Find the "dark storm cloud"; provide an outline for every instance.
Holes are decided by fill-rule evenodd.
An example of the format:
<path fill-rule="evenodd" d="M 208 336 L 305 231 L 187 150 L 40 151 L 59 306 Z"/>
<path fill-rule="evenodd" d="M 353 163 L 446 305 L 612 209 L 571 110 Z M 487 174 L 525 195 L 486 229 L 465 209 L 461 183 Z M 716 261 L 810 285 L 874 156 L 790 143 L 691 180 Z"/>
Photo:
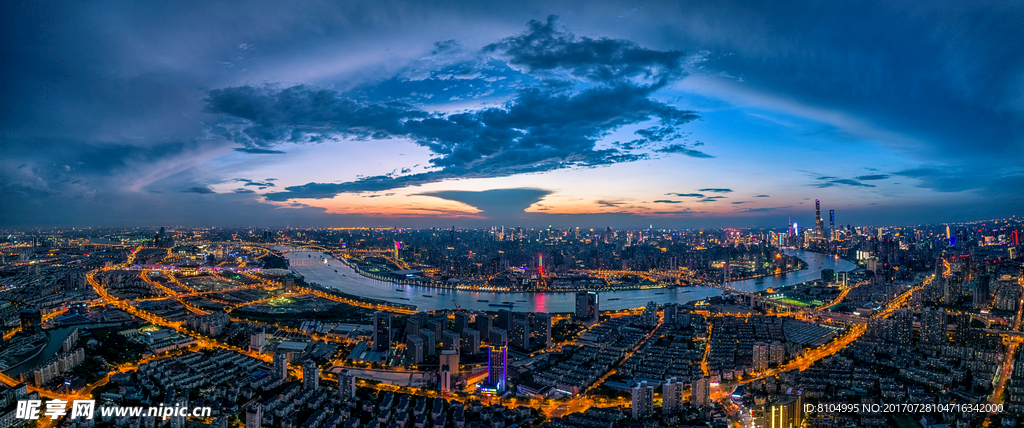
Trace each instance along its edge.
<path fill-rule="evenodd" d="M 483 191 L 444 191 L 432 192 L 417 194 L 423 196 L 429 196 L 463 203 L 474 207 L 480 210 L 482 215 L 490 219 L 500 219 L 513 218 L 521 214 L 529 207 L 554 192 L 546 189 L 528 188 L 512 188 L 508 189 L 495 189 Z"/>
<path fill-rule="evenodd" d="M 655 200 L 654 203 L 662 203 L 675 204 L 680 203 L 683 201 L 664 200 Z"/>
<path fill-rule="evenodd" d="M 646 159 L 648 154 L 632 151 L 656 142 L 670 142 L 681 137 L 677 128 L 698 118 L 693 111 L 681 110 L 652 98 L 652 94 L 671 79 L 681 76 L 681 52 L 648 50 L 624 40 L 580 38 L 555 28 L 554 16 L 545 23 L 531 21 L 526 32 L 486 47 L 483 51 L 505 57 L 510 64 L 529 67 L 529 72 L 561 72 L 601 83 L 579 88 L 569 82 L 553 86 L 544 84 L 518 90 L 510 101 L 499 107 L 449 114 L 428 112 L 403 102 L 367 99 L 368 89 L 360 89 L 351 94 L 303 85 L 285 88 L 246 86 L 210 90 L 206 111 L 235 119 L 219 124 L 222 134 L 250 151 L 273 150 L 282 143 L 320 143 L 340 139 L 361 140 L 405 138 L 429 150 L 436 156 L 430 160 L 431 171 L 408 175 L 382 174 L 344 183 L 310 183 L 267 195 L 270 200 L 280 201 L 297 198 L 330 198 L 340 193 L 378 191 L 455 179 L 498 177 L 563 169 L 600 166 Z M 641 138 L 618 148 L 596 149 L 596 143 L 615 129 L 656 119 L 661 125 L 636 131 Z M 677 142 L 657 151 L 699 157 L 710 156 Z"/>
<path fill-rule="evenodd" d="M 280 90 L 248 86 L 210 91 L 207 111 L 229 115 L 250 124 L 243 131 L 224 126 L 231 138 L 248 147 L 268 147 L 281 142 L 302 143 L 321 142 L 340 136 L 356 140 L 407 138 L 437 154 L 430 162 L 435 171 L 402 176 L 380 175 L 345 183 L 311 183 L 268 195 L 273 201 L 300 198 L 328 198 L 347 192 L 379 191 L 452 179 L 495 177 L 568 168 L 599 166 L 642 159 L 644 155 L 612 149 L 595 149 L 596 141 L 621 126 L 657 119 L 668 125 L 679 126 L 695 119 L 696 115 L 649 98 L 654 87 L 624 84 L 596 86 L 576 93 L 552 92 L 536 89 L 523 90 L 517 98 L 500 107 L 447 115 L 430 113 L 399 103 L 382 104 L 353 100 L 335 91 L 299 86 Z"/>
<path fill-rule="evenodd" d="M 180 191 L 183 193 L 210 194 L 216 193 L 213 190 L 205 186 L 196 186 Z"/>
<path fill-rule="evenodd" d="M 714 202 L 720 199 L 722 199 L 727 198 L 724 196 L 711 196 L 700 199 L 699 198 L 698 202 Z"/>
<path fill-rule="evenodd" d="M 695 193 L 668 193 L 665 195 L 671 195 L 681 197 L 688 197 L 703 198 L 705 194 Z"/>
<path fill-rule="evenodd" d="M 758 195 L 754 197 L 760 198 L 763 198 L 770 197 L 769 195 Z"/>
<path fill-rule="evenodd" d="M 486 46 L 483 51 L 501 53 L 508 58 L 510 64 L 527 67 L 531 72 L 559 69 L 567 70 L 574 76 L 600 82 L 617 82 L 624 79 L 637 77 L 660 82 L 682 75 L 681 63 L 685 53 L 678 51 L 659 51 L 643 48 L 632 42 L 620 39 L 579 37 L 557 28 L 558 16 L 551 15 L 544 23 L 533 19 L 528 24 L 528 32 L 504 39 L 500 42 Z"/>
<path fill-rule="evenodd" d="M 984 168 L 973 170 L 968 170 L 957 168 L 924 167 L 905 170 L 893 173 L 893 175 L 917 179 L 916 187 L 925 188 L 944 193 L 957 192 L 972 190 L 977 191 L 990 195 L 1019 195 L 1020 189 L 1024 189 L 1024 173 L 1019 169 L 996 169 Z"/>
<path fill-rule="evenodd" d="M 180 190 L 206 183 L 224 183 L 230 177 L 200 166 L 232 149 L 262 160 L 287 151 L 262 139 L 282 130 L 241 119 L 211 133 L 209 127 L 225 118 L 202 113 L 209 88 L 237 87 L 253 82 L 281 82 L 282 88 L 302 83 L 345 93 L 370 81 L 350 98 L 377 105 L 396 100 L 423 105 L 446 80 L 463 101 L 488 96 L 515 100 L 520 90 L 573 91 L 573 85 L 654 84 L 683 70 L 737 82 L 744 90 L 856 119 L 882 130 L 881 134 L 839 126 L 841 132 L 897 149 L 914 161 L 886 171 L 917 165 L 942 165 L 890 174 L 918 187 L 917 193 L 972 191 L 989 202 L 942 213 L 968 219 L 1020 211 L 1024 110 L 1020 109 L 1024 8 L 1019 2 L 893 2 L 845 4 L 782 0 L 775 2 L 649 2 L 625 15 L 622 3 L 592 2 L 587 7 L 556 1 L 521 1 L 497 6 L 484 2 L 464 2 L 442 8 L 428 2 L 255 2 L 244 7 L 214 2 L 3 2 L 1 36 L 0 141 L 0 224 L 92 222 L 122 222 L 140 218 L 176 222 L 216 220 L 212 213 L 254 212 L 253 217 L 224 217 L 229 222 L 266 221 L 277 225 L 292 221 L 332 225 L 338 218 L 319 211 L 282 210 L 253 203 L 253 194 L 197 196 Z M 480 54 L 476 47 L 500 40 L 485 54 L 535 74 L 512 84 L 516 74 L 481 59 L 425 68 L 427 78 L 390 79 L 402 65 L 428 52 L 430 61 L 442 55 Z M 472 167 L 434 167 L 433 175 L 407 178 L 383 175 L 349 185 L 384 188 L 488 173 Z M 658 150 L 651 141 L 639 139 L 644 145 L 583 157 L 607 162 L 640 158 L 639 150 Z M 552 13 L 570 16 L 573 36 L 553 22 L 535 22 L 518 36 L 522 23 Z M 707 53 L 698 70 L 680 65 L 679 49 Z M 918 214 L 935 219 L 939 210 L 929 207 L 900 213 L 899 222 Z M 311 132 L 299 138 L 282 131 L 284 142 L 328 140 Z M 566 55 L 555 58 L 532 46 L 534 40 Z M 611 224 L 625 217 L 601 217 L 599 224 Z M 161 205 L 162 198 L 173 198 L 182 205 Z M 885 214 L 865 214 L 869 218 L 885 222 Z M 458 160 L 455 151 L 436 156 Z"/>
<path fill-rule="evenodd" d="M 685 146 L 681 144 L 672 144 L 665 147 L 659 148 L 654 150 L 655 152 L 664 153 L 672 153 L 683 154 L 687 156 L 699 158 L 713 158 L 714 156 L 705 153 Z"/>
<path fill-rule="evenodd" d="M 885 174 L 871 174 L 869 175 L 864 175 L 855 177 L 856 180 L 864 181 L 883 180 L 890 178 L 892 176 Z"/>
<path fill-rule="evenodd" d="M 724 188 L 705 188 L 704 189 L 700 189 L 698 190 L 702 192 L 723 193 L 730 193 L 734 191 L 732 189 Z"/>
<path fill-rule="evenodd" d="M 253 154 L 285 154 L 286 152 L 279 150 L 268 149 L 253 147 L 238 147 L 233 149 L 233 150 L 246 153 Z"/>
<path fill-rule="evenodd" d="M 853 179 L 829 179 L 815 184 L 816 187 L 821 188 L 831 187 L 837 185 L 842 185 L 858 187 L 876 187 L 875 185 L 863 183 Z M 832 178 L 831 176 L 826 178 Z M 823 180 L 820 177 L 819 180 Z"/>

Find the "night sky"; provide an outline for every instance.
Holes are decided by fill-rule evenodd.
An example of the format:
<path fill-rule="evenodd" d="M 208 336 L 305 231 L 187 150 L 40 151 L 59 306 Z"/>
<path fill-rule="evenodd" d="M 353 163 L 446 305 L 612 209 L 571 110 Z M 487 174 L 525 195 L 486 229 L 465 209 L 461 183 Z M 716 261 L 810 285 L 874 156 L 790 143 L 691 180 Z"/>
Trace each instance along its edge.
<path fill-rule="evenodd" d="M 2 2 L 0 33 L 0 226 L 212 225 L 217 226 L 456 226 L 711 227 L 786 226 L 787 217 L 810 225 L 816 198 L 843 224 L 899 225 L 988 219 L 1023 213 L 1024 185 L 1024 2 L 999 2 L 561 2 L 546 0 L 535 2 L 296 2 Z"/>

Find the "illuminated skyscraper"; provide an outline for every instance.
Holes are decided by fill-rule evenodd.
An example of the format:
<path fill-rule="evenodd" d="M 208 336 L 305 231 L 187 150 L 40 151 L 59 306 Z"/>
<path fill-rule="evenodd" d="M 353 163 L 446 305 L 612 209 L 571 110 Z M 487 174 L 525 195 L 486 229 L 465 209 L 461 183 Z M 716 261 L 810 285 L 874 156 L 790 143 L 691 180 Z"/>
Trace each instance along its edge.
<path fill-rule="evenodd" d="M 521 319 L 513 321 L 513 326 L 511 332 L 511 342 L 515 347 L 526 350 L 530 348 L 530 323 L 528 319 Z"/>
<path fill-rule="evenodd" d="M 380 352 L 390 350 L 391 330 L 391 318 L 390 314 L 383 312 L 376 312 L 373 316 L 373 345 L 374 351 Z"/>
<path fill-rule="evenodd" d="M 945 344 L 947 341 L 947 323 L 945 310 L 940 308 L 935 309 L 931 308 L 924 308 L 921 313 L 921 341 L 925 343 L 934 344 Z"/>
<path fill-rule="evenodd" d="M 534 313 L 533 319 L 534 331 L 534 338 L 541 342 L 543 342 L 545 347 L 552 347 L 552 335 L 551 331 L 552 327 L 552 322 L 551 315 L 546 313 Z"/>
<path fill-rule="evenodd" d="M 834 212 L 834 210 L 829 210 L 830 219 L 829 228 L 829 240 L 834 240 L 835 238 Z"/>
<path fill-rule="evenodd" d="M 816 199 L 815 202 L 816 215 L 815 226 L 815 232 L 816 236 L 820 238 L 824 236 L 824 229 L 823 220 L 821 216 L 820 207 L 820 201 Z"/>
<path fill-rule="evenodd" d="M 507 346 L 502 346 L 498 347 L 492 346 L 489 348 L 488 371 L 488 383 L 496 392 L 501 393 L 505 391 L 507 379 Z"/>
<path fill-rule="evenodd" d="M 767 421 L 766 428 L 797 428 L 801 426 L 803 419 L 803 410 L 801 404 L 801 397 L 797 396 L 785 396 L 785 397 L 766 405 L 765 414 Z"/>
<path fill-rule="evenodd" d="M 481 338 L 480 337 L 480 332 L 474 329 L 466 328 L 461 331 L 460 336 L 460 343 L 459 350 L 461 354 L 474 355 L 479 352 Z"/>
<path fill-rule="evenodd" d="M 585 323 L 589 323 L 596 322 L 599 316 L 598 301 L 598 296 L 596 292 L 580 292 L 576 294 L 576 314 L 577 318 Z"/>

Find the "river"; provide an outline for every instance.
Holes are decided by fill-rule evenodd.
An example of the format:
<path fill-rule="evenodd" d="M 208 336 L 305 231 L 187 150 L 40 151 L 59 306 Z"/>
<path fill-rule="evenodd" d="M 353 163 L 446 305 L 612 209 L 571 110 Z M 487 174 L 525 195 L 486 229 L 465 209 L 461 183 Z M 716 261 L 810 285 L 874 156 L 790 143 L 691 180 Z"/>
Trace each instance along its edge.
<path fill-rule="evenodd" d="M 287 254 L 291 269 L 303 275 L 307 282 L 313 282 L 351 294 L 405 304 L 411 304 L 424 311 L 456 308 L 456 303 L 464 310 L 497 310 L 506 308 L 488 306 L 495 303 L 514 302 L 511 310 L 525 312 L 575 312 L 575 292 L 483 292 L 405 285 L 372 279 L 362 276 L 342 262 L 323 253 L 312 251 L 296 251 Z M 722 294 L 720 289 L 709 287 L 679 287 L 673 288 L 634 290 L 602 291 L 599 296 L 599 309 L 604 310 L 615 310 L 641 307 L 652 301 L 662 304 L 669 303 L 683 303 L 700 300 Z M 778 276 L 732 282 L 732 287 L 738 290 L 753 292 L 782 287 L 821 278 L 821 269 L 832 269 L 837 272 L 853 270 L 855 265 L 845 260 L 817 253 L 787 249 L 787 254 L 794 255 L 808 263 L 807 269 Z M 321 256 L 328 257 L 328 264 L 322 263 Z"/>

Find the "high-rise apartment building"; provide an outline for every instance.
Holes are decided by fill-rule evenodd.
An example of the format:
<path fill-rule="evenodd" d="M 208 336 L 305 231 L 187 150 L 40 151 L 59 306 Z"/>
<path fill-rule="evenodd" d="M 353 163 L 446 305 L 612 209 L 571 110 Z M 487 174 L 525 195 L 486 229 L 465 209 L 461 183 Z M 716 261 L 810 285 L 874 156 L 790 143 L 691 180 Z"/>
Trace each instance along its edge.
<path fill-rule="evenodd" d="M 391 346 L 391 318 L 390 314 L 383 312 L 376 312 L 373 316 L 373 347 L 375 351 L 380 352 L 389 350 Z"/>
<path fill-rule="evenodd" d="M 647 381 L 642 381 L 632 388 L 632 419 L 641 419 L 653 413 L 654 407 L 653 403 L 654 393 L 653 386 L 649 385 Z"/>

